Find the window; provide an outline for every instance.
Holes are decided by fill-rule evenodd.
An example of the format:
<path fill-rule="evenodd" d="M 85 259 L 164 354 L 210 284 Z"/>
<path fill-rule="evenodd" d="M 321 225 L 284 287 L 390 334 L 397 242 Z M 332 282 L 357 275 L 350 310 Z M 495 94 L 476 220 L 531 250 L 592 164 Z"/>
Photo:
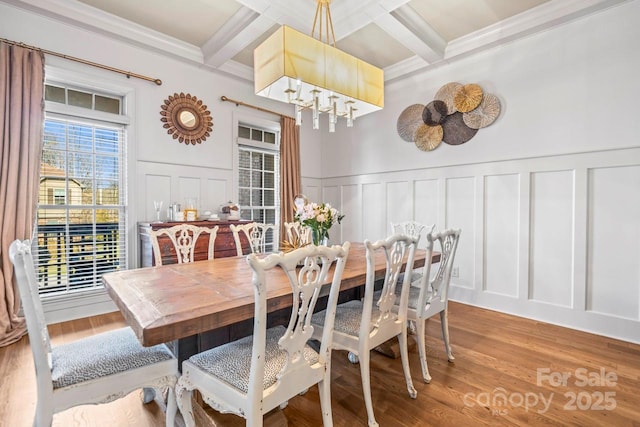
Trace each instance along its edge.
<path fill-rule="evenodd" d="M 65 205 L 66 203 L 66 190 L 63 188 L 54 188 L 53 191 L 53 199 L 52 204 L 57 205 Z"/>
<path fill-rule="evenodd" d="M 36 230 L 37 238 L 34 243 L 37 247 L 36 260 L 40 294 L 67 293 L 82 289 L 101 288 L 101 274 L 126 267 L 126 212 L 125 117 L 120 114 L 122 99 L 112 95 L 100 94 L 94 91 L 47 84 L 45 91 L 45 121 Z"/>
<path fill-rule="evenodd" d="M 280 140 L 279 124 L 276 123 L 277 129 L 267 129 L 243 123 L 239 123 L 238 128 L 238 197 L 241 213 L 241 218 L 262 223 L 277 224 L 279 229 L 280 208 L 279 191 L 280 178 L 279 174 L 280 166 L 279 144 Z M 273 251 L 278 249 L 278 233 L 269 232 L 266 238 L 266 251 Z"/>

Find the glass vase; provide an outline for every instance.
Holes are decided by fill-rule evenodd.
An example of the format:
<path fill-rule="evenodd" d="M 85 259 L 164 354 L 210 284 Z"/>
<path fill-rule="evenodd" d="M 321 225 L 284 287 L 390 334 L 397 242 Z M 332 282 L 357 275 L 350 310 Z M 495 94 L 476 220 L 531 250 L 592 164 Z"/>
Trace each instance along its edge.
<path fill-rule="evenodd" d="M 328 243 L 327 230 L 321 229 L 312 229 L 312 240 L 314 245 L 318 246 L 323 245 L 327 245 Z"/>

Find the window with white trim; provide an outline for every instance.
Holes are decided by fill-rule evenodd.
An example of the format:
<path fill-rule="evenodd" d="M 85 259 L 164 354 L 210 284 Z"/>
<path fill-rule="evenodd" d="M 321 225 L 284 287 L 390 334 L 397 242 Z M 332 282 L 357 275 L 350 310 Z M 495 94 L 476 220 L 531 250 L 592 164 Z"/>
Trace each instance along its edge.
<path fill-rule="evenodd" d="M 276 224 L 279 230 L 280 214 L 280 196 L 279 192 L 280 184 L 280 137 L 279 124 L 277 129 L 262 128 L 246 123 L 238 123 L 238 198 L 242 219 L 269 224 Z M 278 232 L 269 231 L 266 237 L 266 251 L 274 251 L 278 249 Z"/>
<path fill-rule="evenodd" d="M 126 161 L 125 128 L 128 118 L 122 114 L 123 97 L 64 85 L 47 83 L 45 87 L 45 119 L 36 230 L 34 242 L 40 294 L 61 294 L 101 287 L 101 274 L 127 268 L 126 239 Z"/>

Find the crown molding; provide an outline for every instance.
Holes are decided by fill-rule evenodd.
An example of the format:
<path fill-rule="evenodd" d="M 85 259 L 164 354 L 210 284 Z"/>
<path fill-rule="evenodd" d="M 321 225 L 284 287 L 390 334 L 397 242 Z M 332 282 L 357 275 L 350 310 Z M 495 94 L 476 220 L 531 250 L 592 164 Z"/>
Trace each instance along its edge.
<path fill-rule="evenodd" d="M 338 19 L 334 19 L 336 38 L 340 40 L 372 22 L 414 52 L 416 56 L 385 68 L 385 82 L 407 77 L 416 72 L 437 68 L 456 60 L 568 22 L 577 18 L 635 0 L 553 0 L 488 27 L 447 43 L 414 12 L 407 4 L 410 0 L 363 0 L 359 2 L 335 2 L 334 10 Z M 299 29 L 311 28 L 315 9 L 314 1 L 301 2 L 304 8 L 302 12 L 291 7 L 290 0 L 237 0 L 243 7 L 201 48 L 124 19 L 115 16 L 77 1 L 63 0 L 1 0 L 6 4 L 30 11 L 52 19 L 133 45 L 215 70 L 252 82 L 253 70 L 231 59 L 258 36 L 275 24 L 286 24 Z"/>
<path fill-rule="evenodd" d="M 447 46 L 445 58 L 449 59 L 460 55 L 482 50 L 512 41 L 518 38 L 522 37 L 549 29 L 594 12 L 626 2 L 631 0 L 553 0 L 529 10 L 470 34 L 451 41 Z"/>
<path fill-rule="evenodd" d="M 47 17 L 53 18 L 59 21 L 97 33 L 122 40 L 130 44 L 152 49 L 165 54 L 169 53 L 174 56 L 199 63 L 203 63 L 203 57 L 200 48 L 140 25 L 107 13 L 77 1 L 71 2 L 67 0 L 6 0 L 5 2 L 20 8 L 32 11 Z"/>
<path fill-rule="evenodd" d="M 238 78 L 245 80 L 249 82 L 253 85 L 254 79 L 254 72 L 253 68 L 245 65 L 233 60 L 229 60 L 217 68 L 212 68 L 216 71 L 220 71 L 233 77 Z"/>
<path fill-rule="evenodd" d="M 401 78 L 415 72 L 423 69 L 429 65 L 425 60 L 420 57 L 416 55 L 416 56 L 411 57 L 392 65 L 383 69 L 384 73 L 385 83 Z"/>

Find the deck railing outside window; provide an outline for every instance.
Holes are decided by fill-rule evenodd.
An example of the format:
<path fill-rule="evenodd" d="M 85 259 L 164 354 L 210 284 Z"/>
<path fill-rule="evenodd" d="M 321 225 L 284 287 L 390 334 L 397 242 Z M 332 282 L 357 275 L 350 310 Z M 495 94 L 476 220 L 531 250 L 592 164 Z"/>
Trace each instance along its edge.
<path fill-rule="evenodd" d="M 39 282 L 40 293 L 66 292 L 75 290 L 101 286 L 101 275 L 108 272 L 117 270 L 124 266 L 123 257 L 119 242 L 119 223 L 86 223 L 84 224 L 65 224 L 39 225 L 37 229 L 37 271 Z"/>

